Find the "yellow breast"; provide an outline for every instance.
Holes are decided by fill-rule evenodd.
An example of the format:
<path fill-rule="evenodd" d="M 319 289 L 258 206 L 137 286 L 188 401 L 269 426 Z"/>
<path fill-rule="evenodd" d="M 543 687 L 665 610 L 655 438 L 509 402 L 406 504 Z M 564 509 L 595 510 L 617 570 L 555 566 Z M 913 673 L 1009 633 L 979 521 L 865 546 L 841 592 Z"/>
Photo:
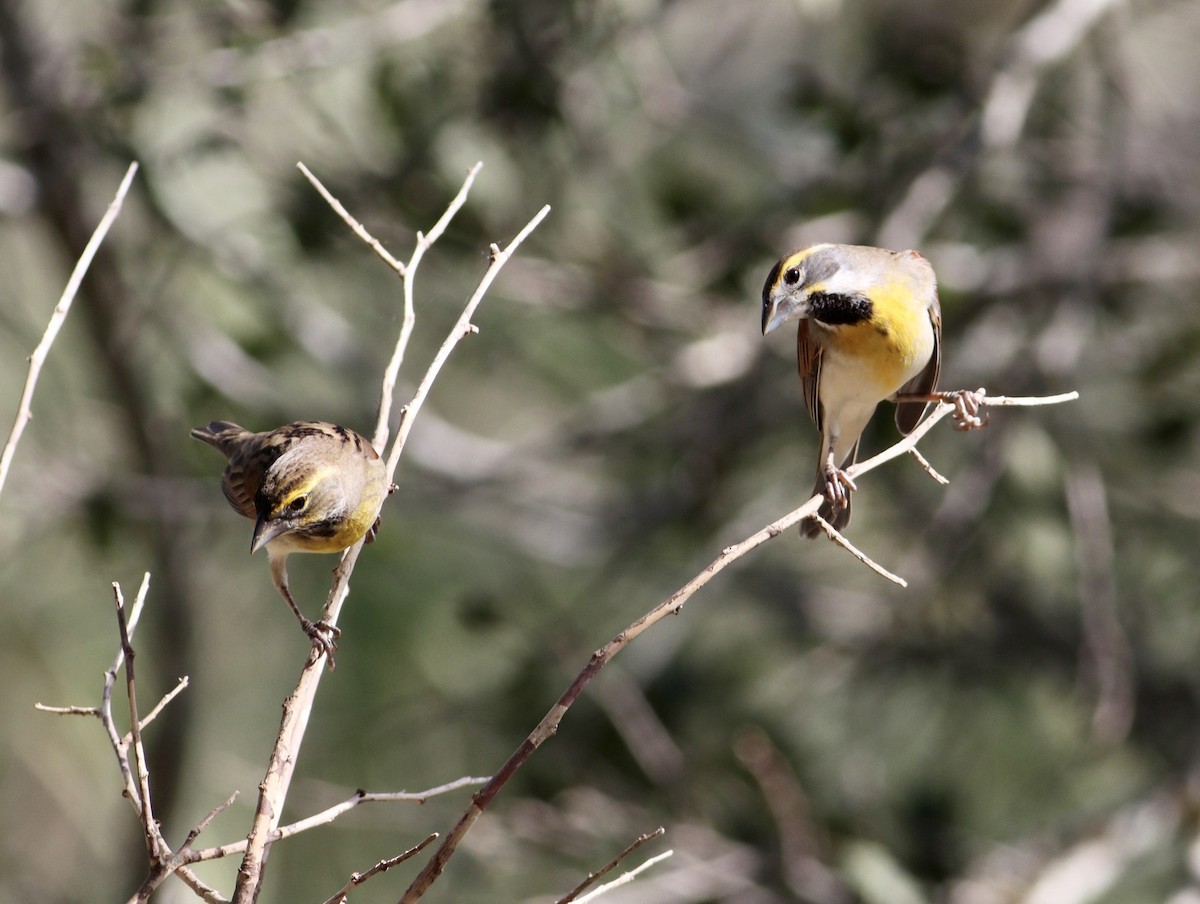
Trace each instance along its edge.
<path fill-rule="evenodd" d="M 821 329 L 818 340 L 825 350 L 823 377 L 830 367 L 847 367 L 856 372 L 856 376 L 869 384 L 862 389 L 878 399 L 889 397 L 924 368 L 934 351 L 934 333 L 927 306 L 915 302 L 907 287 L 900 289 L 877 287 L 871 293 L 872 313 L 869 319 L 853 324 Z"/>

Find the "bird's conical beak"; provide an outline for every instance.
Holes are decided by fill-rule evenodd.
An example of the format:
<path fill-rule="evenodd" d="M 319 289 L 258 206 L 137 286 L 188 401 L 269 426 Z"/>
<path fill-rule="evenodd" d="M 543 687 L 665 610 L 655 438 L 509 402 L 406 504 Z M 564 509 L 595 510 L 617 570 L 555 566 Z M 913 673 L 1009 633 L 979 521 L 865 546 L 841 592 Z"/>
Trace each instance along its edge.
<path fill-rule="evenodd" d="M 253 554 L 279 536 L 287 532 L 288 526 L 283 520 L 270 521 L 260 516 L 256 523 L 252 537 L 251 555 Z"/>
<path fill-rule="evenodd" d="M 762 332 L 764 336 L 770 333 L 786 320 L 789 312 L 787 306 L 782 306 L 775 299 L 766 299 L 763 304 L 762 315 Z"/>

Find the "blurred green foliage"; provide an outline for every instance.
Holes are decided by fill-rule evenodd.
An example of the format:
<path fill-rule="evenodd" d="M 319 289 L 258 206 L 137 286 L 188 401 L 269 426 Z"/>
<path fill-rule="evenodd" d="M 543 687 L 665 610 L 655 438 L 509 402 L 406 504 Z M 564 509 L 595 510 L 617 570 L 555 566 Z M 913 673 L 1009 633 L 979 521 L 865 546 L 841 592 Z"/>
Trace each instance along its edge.
<path fill-rule="evenodd" d="M 1 501 L 0 901 L 122 899 L 145 874 L 139 831 L 98 724 L 35 713 L 33 702 L 92 704 L 117 646 L 109 582 L 133 594 L 144 570 L 154 572 L 138 660 L 143 706 L 187 673 L 192 685 L 147 732 L 160 815 L 173 842 L 235 788 L 242 796 L 200 839 L 211 844 L 244 836 L 280 711 L 307 649 L 217 486 L 222 463 L 187 428 L 220 416 L 259 430 L 306 417 L 369 430 L 401 317 L 400 283 L 331 212 L 293 166 L 300 159 L 400 259 L 437 219 L 474 161 L 485 163 L 468 202 L 416 276 L 417 326 L 397 398 L 406 399 L 487 265 L 488 243 L 504 244 L 543 203 L 554 210 L 503 272 L 419 416 L 376 542 L 357 567 L 338 660 L 317 701 L 285 822 L 367 789 L 419 789 L 499 768 L 597 648 L 734 543 L 805 499 L 818 440 L 803 411 L 790 341 L 758 336 L 760 283 L 782 252 L 821 239 L 921 248 L 938 269 L 945 322 L 944 384 L 1014 395 L 1079 389 L 1078 404 L 994 412 L 989 430 L 962 436 L 939 428 L 922 446 L 949 488 L 902 459 L 863 479 L 852 538 L 911 585 L 894 589 L 829 545 L 782 536 L 738 563 L 608 667 L 476 826 L 428 901 L 554 901 L 645 830 L 668 830 L 629 862 L 672 847 L 674 856 L 605 901 L 1124 902 L 1200 900 L 1196 840 L 1200 322 L 1198 257 L 1200 8 L 1190 4 L 876 0 L 602 2 L 401 0 L 0 4 L 0 262 L 0 411 L 15 411 L 27 363 L 72 265 L 131 158 L 142 164 L 137 184 L 44 369 L 30 424 Z M 465 790 L 415 806 L 375 804 L 274 848 L 263 902 L 324 900 L 351 874 L 451 826 L 469 798 Z M 335 559 L 301 557 L 290 569 L 298 600 L 315 613 Z M 418 867 L 409 863 L 371 882 L 354 900 L 395 900 Z M 879 416 L 864 439 L 869 452 L 895 440 L 891 417 Z M 236 862 L 199 870 L 228 892 Z"/>

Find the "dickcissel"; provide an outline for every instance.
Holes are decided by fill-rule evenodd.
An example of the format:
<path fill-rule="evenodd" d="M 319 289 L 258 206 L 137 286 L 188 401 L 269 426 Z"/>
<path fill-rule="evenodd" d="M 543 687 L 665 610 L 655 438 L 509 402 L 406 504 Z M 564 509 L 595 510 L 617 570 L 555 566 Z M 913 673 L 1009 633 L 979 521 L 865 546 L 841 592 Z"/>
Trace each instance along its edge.
<path fill-rule="evenodd" d="M 203 428 L 192 429 L 191 436 L 216 448 L 229 459 L 221 482 L 225 497 L 236 511 L 255 522 L 250 553 L 266 547 L 273 582 L 318 650 L 332 658 L 338 629 L 323 621 L 314 623 L 304 616 L 290 593 L 285 562 L 291 553 L 334 553 L 344 550 L 365 537 L 368 543 L 375 538 L 381 505 L 390 491 L 384 464 L 370 443 L 354 430 L 328 423 L 298 421 L 267 432 L 253 433 L 231 422 L 215 421 Z"/>
<path fill-rule="evenodd" d="M 840 532 L 849 524 L 851 513 L 850 492 L 857 488 L 844 470 L 855 463 L 862 433 L 880 401 L 897 399 L 895 421 L 902 435 L 913 431 L 937 385 L 941 358 L 941 315 L 933 269 L 927 260 L 915 251 L 898 252 L 872 247 L 835 244 L 818 244 L 791 253 L 778 262 L 769 273 L 762 292 L 762 330 L 765 335 L 790 319 L 798 319 L 798 363 L 804 402 L 822 437 L 814 493 L 825 496 L 818 514 Z M 811 537 L 821 532 L 816 520 L 802 522 L 801 533 Z M 918 401 L 902 401 L 905 396 L 926 397 Z"/>

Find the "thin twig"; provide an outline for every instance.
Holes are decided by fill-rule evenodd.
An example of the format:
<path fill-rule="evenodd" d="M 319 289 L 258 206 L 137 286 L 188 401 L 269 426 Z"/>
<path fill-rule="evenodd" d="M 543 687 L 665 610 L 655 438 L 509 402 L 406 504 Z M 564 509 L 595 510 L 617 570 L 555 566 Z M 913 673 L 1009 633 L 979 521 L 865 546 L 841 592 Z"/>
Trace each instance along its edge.
<path fill-rule="evenodd" d="M 391 359 L 385 371 L 382 387 L 379 411 L 373 442 L 376 449 L 382 452 L 388 441 L 394 389 L 403 360 L 415 323 L 414 287 L 416 271 L 425 253 L 440 237 L 464 204 L 474 181 L 483 164 L 478 161 L 469 171 L 459 192 L 447 207 L 442 216 L 427 234 L 418 233 L 416 246 L 407 265 L 403 288 L 404 305 L 401 331 Z M 388 471 L 390 481 L 394 468 Z"/>
<path fill-rule="evenodd" d="M 493 281 L 518 247 L 537 227 L 550 212 L 550 205 L 544 205 L 503 250 L 493 244 L 491 248 L 491 260 L 489 266 L 463 311 L 435 356 L 413 397 L 402 411 L 400 424 L 387 460 L 387 472 L 389 481 L 393 476 L 414 420 L 442 367 L 461 339 L 475 331 L 471 323 L 471 318 Z"/>
<path fill-rule="evenodd" d="M 173 873 L 190 888 L 207 904 L 230 904 L 229 900 L 222 895 L 215 889 L 205 883 L 187 866 L 181 866 Z"/>
<path fill-rule="evenodd" d="M 251 904 L 257 896 L 270 846 L 274 841 L 312 706 L 324 671 L 324 656 L 316 655 L 306 661 L 295 689 L 285 702 L 278 734 L 265 776 L 259 787 L 259 795 L 233 898 L 235 904 Z M 405 409 L 393 454 L 388 461 L 388 481 L 394 473 L 400 450 L 416 412 L 445 361 L 461 337 L 452 332 L 435 357 L 418 387 L 417 394 Z M 546 215 L 549 208 L 542 208 L 501 254 L 493 245 L 493 262 L 468 302 L 456 328 L 464 332 L 470 318 L 500 268 L 512 252 Z M 364 543 L 360 541 L 347 550 L 336 569 L 322 618 L 327 624 L 334 625 L 349 591 L 349 579 Z M 419 237 L 417 247 L 405 270 L 406 308 L 415 269 L 426 249 L 442 232 L 455 212 L 460 208 L 476 172 L 477 166 L 469 173 L 464 186 L 429 235 Z M 377 448 L 383 448 L 390 416 L 391 390 L 395 380 L 390 363 L 384 379 L 380 418 L 381 427 L 375 439 Z M 393 360 L 397 369 L 411 325 L 403 328 Z"/>
<path fill-rule="evenodd" d="M 171 701 L 188 686 L 189 682 L 188 676 L 182 676 L 172 690 L 165 694 L 146 716 L 142 719 L 139 727 L 143 729 L 152 722 Z"/>
<path fill-rule="evenodd" d="M 27 424 L 32 418 L 32 399 L 39 376 L 50 349 L 68 314 L 74 299 L 96 253 L 119 213 L 139 165 L 134 161 L 128 168 L 113 199 L 84 249 L 52 314 L 41 340 L 30 357 L 30 366 L 11 432 L 0 456 L 0 491 L 2 491 L 19 441 Z"/>
<path fill-rule="evenodd" d="M 637 867 L 623 874 L 613 881 L 599 887 L 583 897 L 578 899 L 578 904 L 586 904 L 614 889 L 633 881 L 639 874 L 664 861 L 673 855 L 673 850 L 668 850 L 648 859 Z"/>
<path fill-rule="evenodd" d="M 872 570 L 901 587 L 908 587 L 906 580 L 881 566 L 846 539 L 844 535 L 818 514 L 814 514 L 810 518 L 815 521 L 830 540 L 844 549 Z"/>
<path fill-rule="evenodd" d="M 203 900 L 211 904 L 229 904 L 222 895 L 199 879 L 186 865 L 196 859 L 190 846 L 217 815 L 231 805 L 235 795 L 214 809 L 192 829 L 178 852 L 172 852 L 155 821 L 147 829 L 147 820 L 153 820 L 152 809 L 146 805 L 150 801 L 148 773 L 145 768 L 145 757 L 139 733 L 173 699 L 187 686 L 187 678 L 182 679 L 145 718 L 137 719 L 135 698 L 131 696 L 131 731 L 123 735 L 117 730 L 111 704 L 118 671 L 125 663 L 132 692 L 132 638 L 148 598 L 151 574 L 146 572 L 132 606 L 126 607 L 118 584 L 112 586 L 117 602 L 118 628 L 122 644 L 106 672 L 99 706 L 50 707 L 39 703 L 34 706 L 41 711 L 57 714 L 93 716 L 100 719 L 115 755 L 122 778 L 124 793 L 141 820 L 149 849 L 150 872 L 131 900 L 144 901 L 169 875 L 176 874 Z M 134 750 L 134 764 L 130 762 L 130 748 Z"/>
<path fill-rule="evenodd" d="M 651 832 L 645 833 L 639 836 L 611 861 L 600 869 L 588 875 L 584 880 L 565 896 L 559 899 L 555 904 L 569 904 L 601 878 L 614 869 L 629 855 L 648 841 L 665 835 L 665 829 L 661 826 Z"/>
<path fill-rule="evenodd" d="M 303 162 L 297 162 L 296 166 L 322 197 L 347 225 L 392 269 L 402 278 L 407 274 L 405 265 L 392 256 L 382 244 L 371 234 L 366 229 L 314 175 Z"/>
<path fill-rule="evenodd" d="M 93 716 L 99 718 L 103 717 L 99 707 L 71 706 L 52 706 L 43 704 L 35 701 L 34 708 L 40 711 L 52 714 L 63 715 Z"/>
<path fill-rule="evenodd" d="M 181 847 L 181 851 L 190 849 L 196 839 L 211 823 L 216 817 L 233 805 L 238 795 L 236 789 L 225 801 L 212 808 L 208 814 L 203 818 L 196 825 L 189 833 Z"/>
<path fill-rule="evenodd" d="M 949 485 L 949 480 L 937 471 L 916 447 L 909 449 L 909 453 L 935 482 L 944 485 Z"/>
<path fill-rule="evenodd" d="M 353 873 L 345 885 L 324 903 L 326 904 L 343 904 L 353 889 L 361 885 L 374 876 L 382 873 L 416 855 L 438 838 L 438 833 L 432 833 L 417 845 L 396 856 L 381 861 L 363 873 Z"/>
<path fill-rule="evenodd" d="M 271 843 L 290 837 L 319 826 L 329 824 L 345 813 L 365 803 L 380 802 L 410 802 L 422 804 L 432 797 L 468 786 L 484 784 L 488 779 L 484 777 L 465 777 L 421 792 L 370 792 L 360 791 L 343 801 L 298 821 L 278 828 L 269 839 Z M 190 862 L 207 861 L 242 853 L 246 850 L 247 840 L 241 839 L 235 842 L 199 850 L 190 858 Z"/>
<path fill-rule="evenodd" d="M 138 784 L 138 801 L 148 855 L 154 860 L 161 853 L 160 837 L 154 816 L 149 784 L 149 772 L 141 736 L 140 719 L 138 712 L 134 666 L 135 653 L 132 647 L 125 617 L 125 603 L 119 583 L 113 582 L 112 586 L 125 668 L 126 687 L 130 716 L 130 736 L 133 753 L 133 771 Z"/>
<path fill-rule="evenodd" d="M 592 654 L 588 662 L 538 724 L 482 789 L 473 795 L 471 803 L 400 899 L 400 904 L 411 904 L 420 899 L 441 874 L 463 838 L 504 786 L 542 744 L 556 733 L 563 717 L 585 688 L 606 664 L 636 637 L 667 616 L 678 614 L 689 599 L 725 568 L 762 544 L 777 537 L 802 520 L 815 515 L 823 499 L 818 495 L 743 540 L 726 548 L 698 574 Z M 941 420 L 955 411 L 955 404 L 939 399 L 937 407 L 912 432 L 888 449 L 848 469 L 850 477 L 858 477 L 909 451 Z M 1075 399 L 1079 394 L 1072 392 L 1050 397 L 1029 398 L 985 397 L 980 402 L 985 405 L 1024 406 L 1054 404 Z"/>

